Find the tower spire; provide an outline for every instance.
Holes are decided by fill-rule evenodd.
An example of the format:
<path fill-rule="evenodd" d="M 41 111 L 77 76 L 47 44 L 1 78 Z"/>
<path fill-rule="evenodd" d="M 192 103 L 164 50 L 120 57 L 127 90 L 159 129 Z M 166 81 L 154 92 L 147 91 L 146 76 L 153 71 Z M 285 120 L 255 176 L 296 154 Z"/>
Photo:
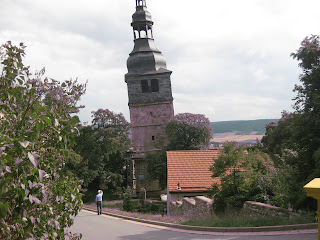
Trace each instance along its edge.
<path fill-rule="evenodd" d="M 146 0 L 136 0 L 136 11 L 133 15 L 132 17 L 132 21 L 131 25 L 133 28 L 134 35 L 134 39 L 144 38 L 148 38 L 153 39 L 152 27 L 153 23 L 151 16 L 151 14 L 147 11 Z"/>
<path fill-rule="evenodd" d="M 152 17 L 146 6 L 146 0 L 136 0 L 136 10 L 132 17 L 132 21 L 131 25 L 133 29 L 134 41 L 134 48 L 129 57 L 127 61 L 128 74 L 143 74 L 168 71 L 166 67 L 166 61 L 164 57 L 161 53 L 156 47 L 154 43 L 153 32 L 153 24 Z"/>

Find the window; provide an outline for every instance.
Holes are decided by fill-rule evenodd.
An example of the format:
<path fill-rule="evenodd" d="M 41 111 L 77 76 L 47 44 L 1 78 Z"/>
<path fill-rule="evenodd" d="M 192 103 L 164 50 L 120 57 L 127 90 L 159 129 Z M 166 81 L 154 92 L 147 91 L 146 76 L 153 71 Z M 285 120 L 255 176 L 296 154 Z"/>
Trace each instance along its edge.
<path fill-rule="evenodd" d="M 156 79 L 152 79 L 151 82 L 151 91 L 154 92 L 159 92 L 159 87 L 158 80 Z"/>
<path fill-rule="evenodd" d="M 156 140 L 155 139 L 155 136 L 152 136 L 152 141 Z"/>
<path fill-rule="evenodd" d="M 153 79 L 149 80 L 141 80 L 141 85 L 142 93 L 153 92 L 159 92 L 159 84 L 157 79 Z"/>
<path fill-rule="evenodd" d="M 137 176 L 137 180 L 141 181 L 145 180 L 145 175 L 142 174 Z"/>
<path fill-rule="evenodd" d="M 141 80 L 142 93 L 144 93 L 149 92 L 148 80 Z"/>

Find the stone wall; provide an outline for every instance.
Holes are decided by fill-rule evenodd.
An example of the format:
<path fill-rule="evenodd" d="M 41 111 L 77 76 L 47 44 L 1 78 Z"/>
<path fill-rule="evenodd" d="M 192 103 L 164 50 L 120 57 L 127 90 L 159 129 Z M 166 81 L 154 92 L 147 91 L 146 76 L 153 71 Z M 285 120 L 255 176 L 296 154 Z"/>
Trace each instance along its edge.
<path fill-rule="evenodd" d="M 258 202 L 246 201 L 244 205 L 244 210 L 255 213 L 265 216 L 282 216 L 289 217 L 294 214 L 293 213 L 287 209 L 282 208 L 273 206 L 268 204 Z"/>
<path fill-rule="evenodd" d="M 211 206 L 213 204 L 213 200 L 203 196 L 197 196 L 193 198 L 186 197 L 179 201 L 171 201 L 169 205 L 169 209 L 170 215 L 175 216 L 183 216 L 190 217 L 190 216 L 198 218 L 203 218 L 210 217 L 212 213 Z M 243 208 L 247 212 L 257 214 L 264 216 L 279 216 L 290 217 L 296 214 L 291 211 L 283 208 L 277 207 L 267 204 L 258 202 L 246 201 Z"/>
<path fill-rule="evenodd" d="M 210 216 L 211 214 L 211 206 L 213 201 L 210 199 L 206 197 L 202 196 L 197 196 L 193 198 L 185 197 L 182 199 L 183 200 L 170 202 L 169 207 L 169 212 L 171 216 L 190 216 L 198 218 L 205 218 Z"/>
<path fill-rule="evenodd" d="M 149 151 L 162 149 L 166 144 L 165 125 L 171 120 L 172 120 L 174 115 L 173 104 L 172 102 L 164 102 L 160 103 L 157 103 L 145 105 L 138 105 L 130 106 L 131 129 L 133 150 L 134 152 L 143 153 Z"/>

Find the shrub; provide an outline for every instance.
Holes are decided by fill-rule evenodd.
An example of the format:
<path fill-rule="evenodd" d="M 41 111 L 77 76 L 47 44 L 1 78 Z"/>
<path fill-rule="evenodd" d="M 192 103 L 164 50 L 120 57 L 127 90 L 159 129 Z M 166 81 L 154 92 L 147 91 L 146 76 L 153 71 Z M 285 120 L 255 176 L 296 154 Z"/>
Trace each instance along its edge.
<path fill-rule="evenodd" d="M 124 196 L 123 203 L 123 210 L 126 211 L 130 212 L 133 211 L 133 207 L 131 193 L 130 188 L 127 188 L 126 192 Z"/>
<path fill-rule="evenodd" d="M 79 192 L 79 181 L 71 176 L 64 175 L 63 169 L 73 141 L 73 134 L 78 132 L 76 126 L 79 118 L 70 116 L 78 111 L 77 102 L 85 91 L 85 86 L 71 80 L 62 83 L 48 78 L 42 79 L 44 69 L 32 76 L 28 67 L 24 66 L 22 60 L 25 54 L 23 43 L 18 48 L 9 42 L 0 47 L 0 68 L 3 72 L 0 76 L 0 216 L 0 239 L 60 239 L 75 238 L 65 230 L 72 225 L 74 216 L 80 211 L 82 204 Z"/>

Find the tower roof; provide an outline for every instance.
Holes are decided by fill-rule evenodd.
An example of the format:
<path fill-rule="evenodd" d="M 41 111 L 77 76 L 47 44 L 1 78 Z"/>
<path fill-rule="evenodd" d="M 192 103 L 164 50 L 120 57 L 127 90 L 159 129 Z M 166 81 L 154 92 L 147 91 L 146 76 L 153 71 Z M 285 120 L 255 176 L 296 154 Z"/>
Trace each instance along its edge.
<path fill-rule="evenodd" d="M 134 48 L 129 57 L 127 61 L 128 74 L 144 74 L 160 72 L 167 72 L 166 65 L 166 61 L 164 57 L 161 53 L 156 47 L 154 43 L 153 34 L 152 30 L 153 24 L 152 18 L 150 12 L 148 12 L 146 4 L 146 0 L 136 0 L 136 12 L 132 16 L 132 21 L 131 25 L 133 29 L 134 35 Z"/>
<path fill-rule="evenodd" d="M 136 7 L 136 11 L 132 16 L 132 21 L 131 26 L 137 31 L 140 26 L 140 28 L 142 31 L 141 27 L 143 28 L 146 26 L 152 26 L 153 24 L 152 18 L 150 13 L 147 9 L 146 5 L 137 5 Z"/>

